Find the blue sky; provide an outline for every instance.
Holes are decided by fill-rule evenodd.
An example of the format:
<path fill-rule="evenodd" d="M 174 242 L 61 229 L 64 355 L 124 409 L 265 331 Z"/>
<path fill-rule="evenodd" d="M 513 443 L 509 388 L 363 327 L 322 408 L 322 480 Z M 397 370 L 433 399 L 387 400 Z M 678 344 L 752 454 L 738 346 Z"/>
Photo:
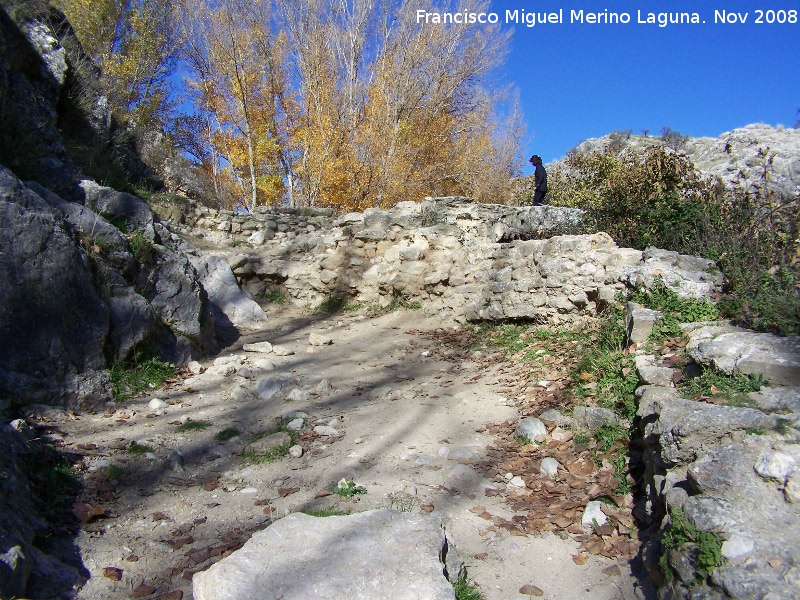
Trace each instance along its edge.
<path fill-rule="evenodd" d="M 690 136 L 713 136 L 755 122 L 793 126 L 800 103 L 800 24 L 755 24 L 756 10 L 800 10 L 800 4 L 783 0 L 746 1 L 736 0 L 554 0 L 539 2 L 528 0 L 492 0 L 492 10 L 499 14 L 502 27 L 514 29 L 511 50 L 503 76 L 518 87 L 529 133 L 525 154 L 540 154 L 545 162 L 561 157 L 583 139 L 602 136 L 615 130 L 631 129 L 638 134 L 644 128 L 657 135 L 664 125 Z M 636 23 L 638 12 L 697 12 L 706 24 L 657 26 Z M 537 24 L 533 27 L 503 23 L 506 9 L 533 12 L 552 12 L 564 8 L 563 24 Z M 630 24 L 582 24 L 568 22 L 571 9 L 598 12 L 606 10 L 631 14 Z M 745 24 L 714 24 L 715 10 L 749 14 Z"/>

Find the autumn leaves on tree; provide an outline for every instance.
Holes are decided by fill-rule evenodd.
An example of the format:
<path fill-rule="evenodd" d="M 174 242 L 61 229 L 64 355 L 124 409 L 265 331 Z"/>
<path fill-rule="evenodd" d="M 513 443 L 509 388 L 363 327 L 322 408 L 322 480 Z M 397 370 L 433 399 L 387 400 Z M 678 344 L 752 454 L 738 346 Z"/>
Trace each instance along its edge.
<path fill-rule="evenodd" d="M 136 127 L 148 120 L 172 131 L 183 153 L 190 155 L 212 183 L 217 199 L 243 198 L 251 208 L 263 204 L 333 207 L 342 210 L 358 210 L 373 206 L 386 207 L 403 200 L 418 200 L 427 195 L 463 194 L 481 200 L 504 201 L 509 179 L 518 173 L 524 126 L 512 91 L 500 87 L 492 78 L 505 59 L 510 33 L 490 26 L 426 25 L 415 22 L 421 0 L 163 0 L 59 0 L 89 54 L 101 65 L 118 109 Z M 462 6 L 446 1 L 440 10 L 458 11 Z M 180 96 L 177 108 L 168 102 Z"/>

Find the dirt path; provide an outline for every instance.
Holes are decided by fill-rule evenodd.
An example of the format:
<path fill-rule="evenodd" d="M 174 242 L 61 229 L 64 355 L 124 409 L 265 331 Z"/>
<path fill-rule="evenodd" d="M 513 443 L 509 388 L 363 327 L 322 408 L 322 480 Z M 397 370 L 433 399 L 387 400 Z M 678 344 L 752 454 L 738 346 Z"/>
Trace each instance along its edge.
<path fill-rule="evenodd" d="M 352 512 L 387 506 L 442 516 L 485 600 L 528 598 L 518 592 L 525 585 L 537 586 L 546 598 L 635 599 L 628 560 L 585 553 L 573 535 L 563 531 L 521 535 L 530 514 L 512 509 L 507 499 L 514 493 L 497 463 L 507 459 L 495 433 L 519 420 L 518 403 L 502 393 L 509 364 L 479 355 L 470 360 L 425 334 L 441 326 L 417 311 L 404 311 L 373 317 L 355 314 L 309 315 L 298 310 L 266 305 L 271 320 L 263 330 L 245 334 L 220 356 L 247 355 L 243 363 L 215 367 L 207 360 L 205 373 L 115 408 L 114 414 L 82 415 L 77 420 L 57 419 L 67 450 L 83 455 L 86 487 L 81 499 L 87 520 L 76 540 L 91 578 L 77 597 L 86 600 L 134 597 L 191 598 L 191 575 L 244 544 L 252 532 L 291 512 L 310 509 Z M 274 430 L 276 419 L 298 410 L 308 415 L 296 441 L 304 448 L 302 457 L 286 456 L 268 464 L 254 464 L 247 456 L 245 442 Z M 284 356 L 244 352 L 241 345 L 265 340 L 295 352 Z M 352 479 L 368 491 L 349 500 L 329 493 L 341 478 Z M 268 378 L 283 388 L 269 400 L 256 397 L 257 383 Z M 210 423 L 206 429 L 178 433 L 179 424 L 184 421 Z M 331 345 L 309 346 L 311 332 L 330 338 Z M 240 434 L 222 443 L 215 436 L 234 428 Z M 169 404 L 161 410 L 148 407 L 154 397 Z"/>

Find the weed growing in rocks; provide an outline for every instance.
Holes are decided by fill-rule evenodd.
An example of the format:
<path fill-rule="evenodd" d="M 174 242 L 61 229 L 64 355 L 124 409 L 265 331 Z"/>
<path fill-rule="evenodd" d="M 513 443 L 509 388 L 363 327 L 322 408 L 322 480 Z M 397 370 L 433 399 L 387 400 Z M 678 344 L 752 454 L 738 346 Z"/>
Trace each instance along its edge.
<path fill-rule="evenodd" d="M 122 215 L 115 215 L 105 212 L 101 212 L 100 215 L 101 216 L 112 225 L 117 228 L 120 232 L 125 233 L 128 231 L 128 225 L 127 218 Z"/>
<path fill-rule="evenodd" d="M 153 357 L 138 363 L 136 359 L 129 363 L 117 363 L 109 369 L 112 387 L 112 396 L 116 402 L 123 402 L 143 392 L 159 388 L 165 380 L 173 378 L 177 375 L 178 370 L 174 365 Z"/>
<path fill-rule="evenodd" d="M 286 293 L 281 290 L 274 289 L 265 293 L 263 297 L 267 302 L 277 304 L 284 304 L 286 300 Z"/>
<path fill-rule="evenodd" d="M 662 554 L 660 560 L 660 564 L 665 575 L 669 581 L 674 581 L 676 576 L 670 564 L 670 553 L 674 550 L 696 550 L 695 567 L 695 576 L 693 580 L 685 583 L 691 586 L 703 582 L 716 567 L 721 566 L 724 562 L 721 552 L 722 536 L 717 532 L 702 530 L 698 529 L 691 524 L 682 510 L 673 508 L 670 512 L 670 521 L 663 533 L 661 538 Z"/>
<path fill-rule="evenodd" d="M 197 431 L 201 431 L 211 427 L 211 423 L 204 421 L 187 421 L 177 426 L 176 431 L 178 433 L 184 433 Z"/>
<path fill-rule="evenodd" d="M 576 432 L 573 438 L 574 443 L 579 446 L 585 446 L 592 440 L 586 432 Z"/>
<path fill-rule="evenodd" d="M 629 299 L 643 305 L 647 308 L 661 311 L 664 318 L 655 324 L 650 338 L 656 343 L 661 343 L 665 339 L 682 335 L 681 323 L 686 323 L 715 320 L 719 316 L 716 306 L 707 299 L 682 299 L 675 291 L 670 289 L 659 276 L 649 289 L 639 288 Z"/>
<path fill-rule="evenodd" d="M 340 295 L 330 295 L 315 308 L 312 312 L 319 313 L 324 313 L 331 314 L 340 312 L 345 309 L 347 302 L 347 297 Z"/>
<path fill-rule="evenodd" d="M 386 508 L 399 512 L 403 512 L 412 513 L 419 503 L 418 498 L 404 493 L 394 493 L 387 496 Z"/>
<path fill-rule="evenodd" d="M 518 435 L 513 439 L 521 446 L 525 446 L 529 445 L 533 443 L 534 442 L 527 437 L 523 435 Z"/>
<path fill-rule="evenodd" d="M 470 582 L 464 573 L 453 585 L 453 587 L 455 592 L 456 600 L 482 600 L 483 596 L 472 582 Z"/>
<path fill-rule="evenodd" d="M 597 442 L 601 444 L 600 451 L 604 452 L 611 448 L 617 441 L 621 442 L 624 446 L 629 441 L 629 433 L 618 423 L 606 423 L 596 430 L 594 435 Z"/>
<path fill-rule="evenodd" d="M 274 462 L 278 460 L 287 454 L 292 445 L 296 443 L 297 432 L 289 430 L 286 427 L 288 420 L 282 420 L 276 427 L 259 438 L 262 439 L 278 433 L 283 433 L 288 435 L 288 439 L 282 443 L 274 445 L 271 448 L 261 449 L 257 452 L 252 446 L 247 448 L 245 455 L 251 463 L 258 464 L 266 464 Z"/>
<path fill-rule="evenodd" d="M 419 301 L 411 301 L 402 293 L 394 296 L 391 301 L 384 310 L 384 312 L 393 312 L 402 309 L 419 310 L 423 307 Z"/>
<path fill-rule="evenodd" d="M 347 498 L 353 498 L 354 496 L 368 493 L 365 487 L 357 485 L 352 479 L 343 479 L 338 482 L 337 486 L 333 488 L 333 492 L 338 495 Z"/>
<path fill-rule="evenodd" d="M 268 464 L 278 460 L 287 454 L 291 444 L 283 444 L 272 449 L 264 453 L 257 453 L 251 449 L 246 450 L 245 455 L 250 462 L 254 464 Z"/>
<path fill-rule="evenodd" d="M 761 376 L 748 375 L 740 372 L 735 372 L 731 375 L 719 372 L 714 369 L 705 369 L 700 376 L 686 380 L 681 387 L 681 392 L 696 399 L 717 399 L 733 406 L 752 406 L 752 401 L 745 396 L 750 392 L 755 392 L 760 390 L 764 382 Z"/>
<path fill-rule="evenodd" d="M 138 263 L 145 266 L 152 266 L 155 262 L 158 255 L 158 251 L 154 244 L 140 232 L 136 232 L 128 237 L 128 241 L 131 252 Z"/>

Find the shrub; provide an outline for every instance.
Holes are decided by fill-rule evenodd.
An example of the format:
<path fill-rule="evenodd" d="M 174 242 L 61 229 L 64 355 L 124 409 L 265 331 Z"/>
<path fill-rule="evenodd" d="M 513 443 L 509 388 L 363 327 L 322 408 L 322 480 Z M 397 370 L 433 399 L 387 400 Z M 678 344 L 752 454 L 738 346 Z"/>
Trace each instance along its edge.
<path fill-rule="evenodd" d="M 582 153 L 570 152 L 563 166 L 552 168 L 549 181 L 553 204 L 577 207 L 587 211 L 585 222 L 588 232 L 607 231 L 620 245 L 643 249 L 652 246 L 708 258 L 716 262 L 724 277 L 724 293 L 719 303 L 719 315 L 755 329 L 783 334 L 800 333 L 800 291 L 797 287 L 800 250 L 800 196 L 780 196 L 769 186 L 775 154 L 766 149 L 760 150 L 760 165 L 750 173 L 742 173 L 738 181 L 727 187 L 718 181 L 701 177 L 688 157 L 663 147 L 654 147 L 641 154 L 627 152 L 620 154 L 611 151 Z M 696 306 L 688 310 L 702 309 L 697 317 L 706 317 L 709 311 Z M 668 318 L 661 327 L 671 326 Z M 673 327 L 661 333 L 668 334 L 674 331 Z"/>

